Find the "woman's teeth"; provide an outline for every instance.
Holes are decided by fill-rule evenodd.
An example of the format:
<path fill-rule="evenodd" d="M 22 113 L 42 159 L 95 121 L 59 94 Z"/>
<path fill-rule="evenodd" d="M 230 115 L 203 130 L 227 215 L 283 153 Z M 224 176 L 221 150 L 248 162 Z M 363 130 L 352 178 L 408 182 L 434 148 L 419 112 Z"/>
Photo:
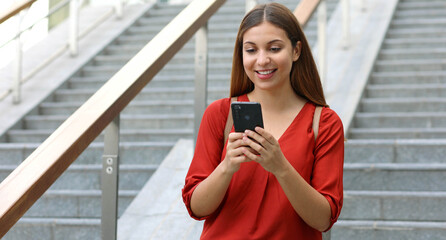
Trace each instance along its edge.
<path fill-rule="evenodd" d="M 263 75 L 272 74 L 270 73 L 274 72 L 274 70 L 271 70 L 267 71 L 257 71 L 258 73 Z"/>

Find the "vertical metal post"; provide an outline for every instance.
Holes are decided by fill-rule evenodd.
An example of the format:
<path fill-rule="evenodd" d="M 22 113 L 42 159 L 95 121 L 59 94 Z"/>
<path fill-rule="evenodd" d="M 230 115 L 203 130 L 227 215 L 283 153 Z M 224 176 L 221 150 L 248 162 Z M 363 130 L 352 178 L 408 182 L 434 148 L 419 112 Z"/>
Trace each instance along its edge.
<path fill-rule="evenodd" d="M 326 86 L 326 82 L 325 84 L 326 76 L 326 36 L 327 14 L 327 9 L 326 2 L 325 0 L 321 0 L 317 12 L 318 10 L 318 55 L 319 71 L 322 84 L 325 89 Z"/>
<path fill-rule="evenodd" d="M 245 11 L 247 13 L 254 8 L 257 4 L 257 0 L 246 0 Z"/>
<path fill-rule="evenodd" d="M 17 37 L 15 41 L 16 41 L 16 57 L 14 63 L 14 77 L 12 86 L 13 104 L 17 104 L 21 102 L 21 91 L 22 69 L 22 52 L 21 31 L 21 26 L 24 14 L 24 11 L 22 11 L 16 15 L 17 23 Z"/>
<path fill-rule="evenodd" d="M 349 47 L 350 43 L 350 31 L 349 27 L 350 23 L 350 11 L 349 0 L 341 0 L 342 4 L 342 11 L 343 19 L 342 17 L 343 25 L 343 48 L 346 49 Z"/>
<path fill-rule="evenodd" d="M 120 19 L 121 19 L 123 15 L 123 8 L 124 4 L 123 0 L 116 0 L 116 3 L 115 8 L 116 14 L 119 20 Z"/>
<path fill-rule="evenodd" d="M 360 0 L 361 7 L 361 11 L 364 12 L 367 10 L 366 4 L 366 0 Z"/>
<path fill-rule="evenodd" d="M 102 195 L 102 216 L 101 220 L 102 238 L 104 240 L 116 240 L 117 232 L 118 204 L 118 194 L 119 172 L 119 115 L 105 128 L 104 145 L 104 153 L 102 158 L 103 166 L 101 175 Z"/>
<path fill-rule="evenodd" d="M 70 2 L 69 11 L 70 15 L 69 44 L 70 52 L 71 56 L 76 56 L 78 53 L 78 41 L 79 17 L 79 4 L 78 0 L 71 0 Z"/>
<path fill-rule="evenodd" d="M 194 142 L 196 141 L 201 120 L 204 112 L 207 105 L 207 82 L 208 60 L 208 40 L 207 36 L 208 34 L 207 23 L 203 26 L 196 32 L 195 37 L 196 37 L 195 42 L 196 53 L 195 54 L 195 82 L 194 105 Z"/>

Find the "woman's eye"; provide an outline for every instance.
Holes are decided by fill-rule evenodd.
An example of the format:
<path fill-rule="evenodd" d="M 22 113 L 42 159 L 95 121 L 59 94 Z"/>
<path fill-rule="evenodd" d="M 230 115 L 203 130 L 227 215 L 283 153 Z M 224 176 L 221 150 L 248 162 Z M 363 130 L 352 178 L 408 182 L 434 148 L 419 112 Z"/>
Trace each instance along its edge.
<path fill-rule="evenodd" d="M 244 50 L 248 53 L 254 53 L 255 51 L 255 49 L 246 49 Z"/>
<path fill-rule="evenodd" d="M 269 49 L 272 51 L 270 52 L 277 52 L 281 50 L 281 48 L 279 47 L 273 47 Z"/>

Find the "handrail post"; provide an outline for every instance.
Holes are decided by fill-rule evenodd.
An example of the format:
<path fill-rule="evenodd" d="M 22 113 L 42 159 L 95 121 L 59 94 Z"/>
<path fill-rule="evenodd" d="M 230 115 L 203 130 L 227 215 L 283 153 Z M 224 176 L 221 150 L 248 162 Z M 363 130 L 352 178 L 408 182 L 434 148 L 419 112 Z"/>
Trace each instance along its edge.
<path fill-rule="evenodd" d="M 116 3 L 115 8 L 116 14 L 118 19 L 121 19 L 123 15 L 123 11 L 124 1 L 122 0 L 116 0 Z"/>
<path fill-rule="evenodd" d="M 343 25 L 343 48 L 346 49 L 349 47 L 350 43 L 350 31 L 349 27 L 350 23 L 350 11 L 349 0 L 341 0 L 342 5 Z"/>
<path fill-rule="evenodd" d="M 69 41 L 70 55 L 75 57 L 78 53 L 78 43 L 77 39 L 78 39 L 79 19 L 79 7 L 78 0 L 71 0 L 70 3 L 69 9 L 70 17 L 70 22 Z"/>
<path fill-rule="evenodd" d="M 245 11 L 247 13 L 254 8 L 257 4 L 257 0 L 246 0 Z"/>
<path fill-rule="evenodd" d="M 13 103 L 18 105 L 21 101 L 21 92 L 22 70 L 22 52 L 21 31 L 21 27 L 25 9 L 19 12 L 16 17 L 17 19 L 17 27 L 16 48 L 16 57 L 14 63 L 14 76 L 12 88 L 13 96 Z"/>
<path fill-rule="evenodd" d="M 320 76 L 322 84 L 323 87 L 326 88 L 326 81 L 325 83 L 326 77 L 326 36 L 327 14 L 327 7 L 326 2 L 325 0 L 321 0 L 319 5 L 318 8 L 318 21 L 317 19 L 318 25 L 318 59 Z"/>
<path fill-rule="evenodd" d="M 104 153 L 102 158 L 103 166 L 101 175 L 102 195 L 102 213 L 101 222 L 102 240 L 116 240 L 117 232 L 118 204 L 118 194 L 119 172 L 119 118 L 119 114 L 105 129 L 104 144 Z"/>
<path fill-rule="evenodd" d="M 195 37 L 195 46 L 196 50 L 195 55 L 195 78 L 194 85 L 195 83 L 194 102 L 194 144 L 196 141 L 200 124 L 203 114 L 207 105 L 207 82 L 208 60 L 208 32 L 207 23 L 196 32 Z"/>

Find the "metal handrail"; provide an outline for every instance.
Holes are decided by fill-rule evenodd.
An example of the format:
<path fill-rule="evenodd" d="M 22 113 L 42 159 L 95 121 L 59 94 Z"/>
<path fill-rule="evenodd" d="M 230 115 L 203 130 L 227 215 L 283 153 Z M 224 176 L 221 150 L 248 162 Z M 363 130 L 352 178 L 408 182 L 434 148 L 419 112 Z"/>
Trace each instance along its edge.
<path fill-rule="evenodd" d="M 0 24 L 12 17 L 19 13 L 21 11 L 30 7 L 33 3 L 37 1 L 38 0 L 26 0 L 28 1 L 23 1 L 19 3 L 15 3 L 15 5 L 9 10 L 11 11 L 1 13 L 0 16 Z"/>
<path fill-rule="evenodd" d="M 0 238 L 4 236 L 9 230 L 42 195 L 104 129 L 147 84 L 181 48 L 201 26 L 203 26 L 226 0 L 194 0 L 122 68 L 73 114 L 0 184 Z"/>
<path fill-rule="evenodd" d="M 78 33 L 79 9 L 82 4 L 83 0 L 66 0 L 57 4 L 47 14 L 25 28 L 21 28 L 20 23 L 21 25 L 22 12 L 31 6 L 31 5 L 38 0 L 28 0 L 16 5 L 11 8 L 9 12 L 3 13 L 0 17 L 0 24 L 3 22 L 16 15 L 19 17 L 19 28 L 16 34 L 9 40 L 4 43 L 1 47 L 5 46 L 15 39 L 16 43 L 16 55 L 14 63 L 14 70 L 12 86 L 11 88 L 0 96 L 0 101 L 12 92 L 13 96 L 13 103 L 17 104 L 21 102 L 20 89 L 22 84 L 60 55 L 68 48 L 72 57 L 78 55 L 78 40 L 87 33 L 91 31 L 91 28 L 82 33 Z M 24 77 L 22 77 L 22 44 L 20 38 L 21 34 L 35 26 L 37 23 L 53 14 L 61 8 L 70 3 L 70 28 L 67 45 L 58 50 L 52 55 L 31 71 L 31 73 Z M 123 11 L 122 8 L 124 4 L 124 0 L 117 0 L 115 7 L 115 11 L 118 18 L 122 18 Z M 104 17 L 99 18 L 102 23 L 105 19 L 112 14 L 107 13 Z M 93 26 L 98 26 L 98 24 L 94 22 Z"/>
<path fill-rule="evenodd" d="M 116 135 L 119 134 L 119 114 L 129 103 L 200 28 L 201 29 L 197 36 L 197 46 L 206 36 L 206 24 L 209 19 L 226 0 L 194 0 L 173 20 L 86 102 L 73 114 L 0 184 L 0 238 L 4 236 L 9 230 L 73 162 L 107 126 L 106 138 L 115 146 L 112 150 L 116 150 Z M 107 152 L 110 147 L 106 145 L 103 160 L 105 174 L 116 173 L 117 179 L 118 161 L 117 151 Z M 196 76 L 201 79 L 195 85 L 206 84 L 206 69 L 200 64 L 196 64 L 200 69 L 196 70 Z M 197 48 L 196 59 L 207 65 L 207 51 Z M 196 110 L 196 118 L 201 118 L 204 105 L 200 105 Z M 111 223 L 114 236 L 102 237 L 109 239 L 116 237 L 116 223 Z M 197 99 L 206 99 L 206 94 L 201 94 Z M 206 91 L 206 85 L 203 86 L 201 91 Z M 117 190 L 112 195 L 117 198 Z M 116 209 L 116 202 L 111 205 Z M 109 137 L 109 132 L 115 136 Z M 109 188 L 116 187 L 116 183 Z M 315 0 L 302 0 L 306 2 Z M 116 217 L 111 220 L 116 222 Z"/>

